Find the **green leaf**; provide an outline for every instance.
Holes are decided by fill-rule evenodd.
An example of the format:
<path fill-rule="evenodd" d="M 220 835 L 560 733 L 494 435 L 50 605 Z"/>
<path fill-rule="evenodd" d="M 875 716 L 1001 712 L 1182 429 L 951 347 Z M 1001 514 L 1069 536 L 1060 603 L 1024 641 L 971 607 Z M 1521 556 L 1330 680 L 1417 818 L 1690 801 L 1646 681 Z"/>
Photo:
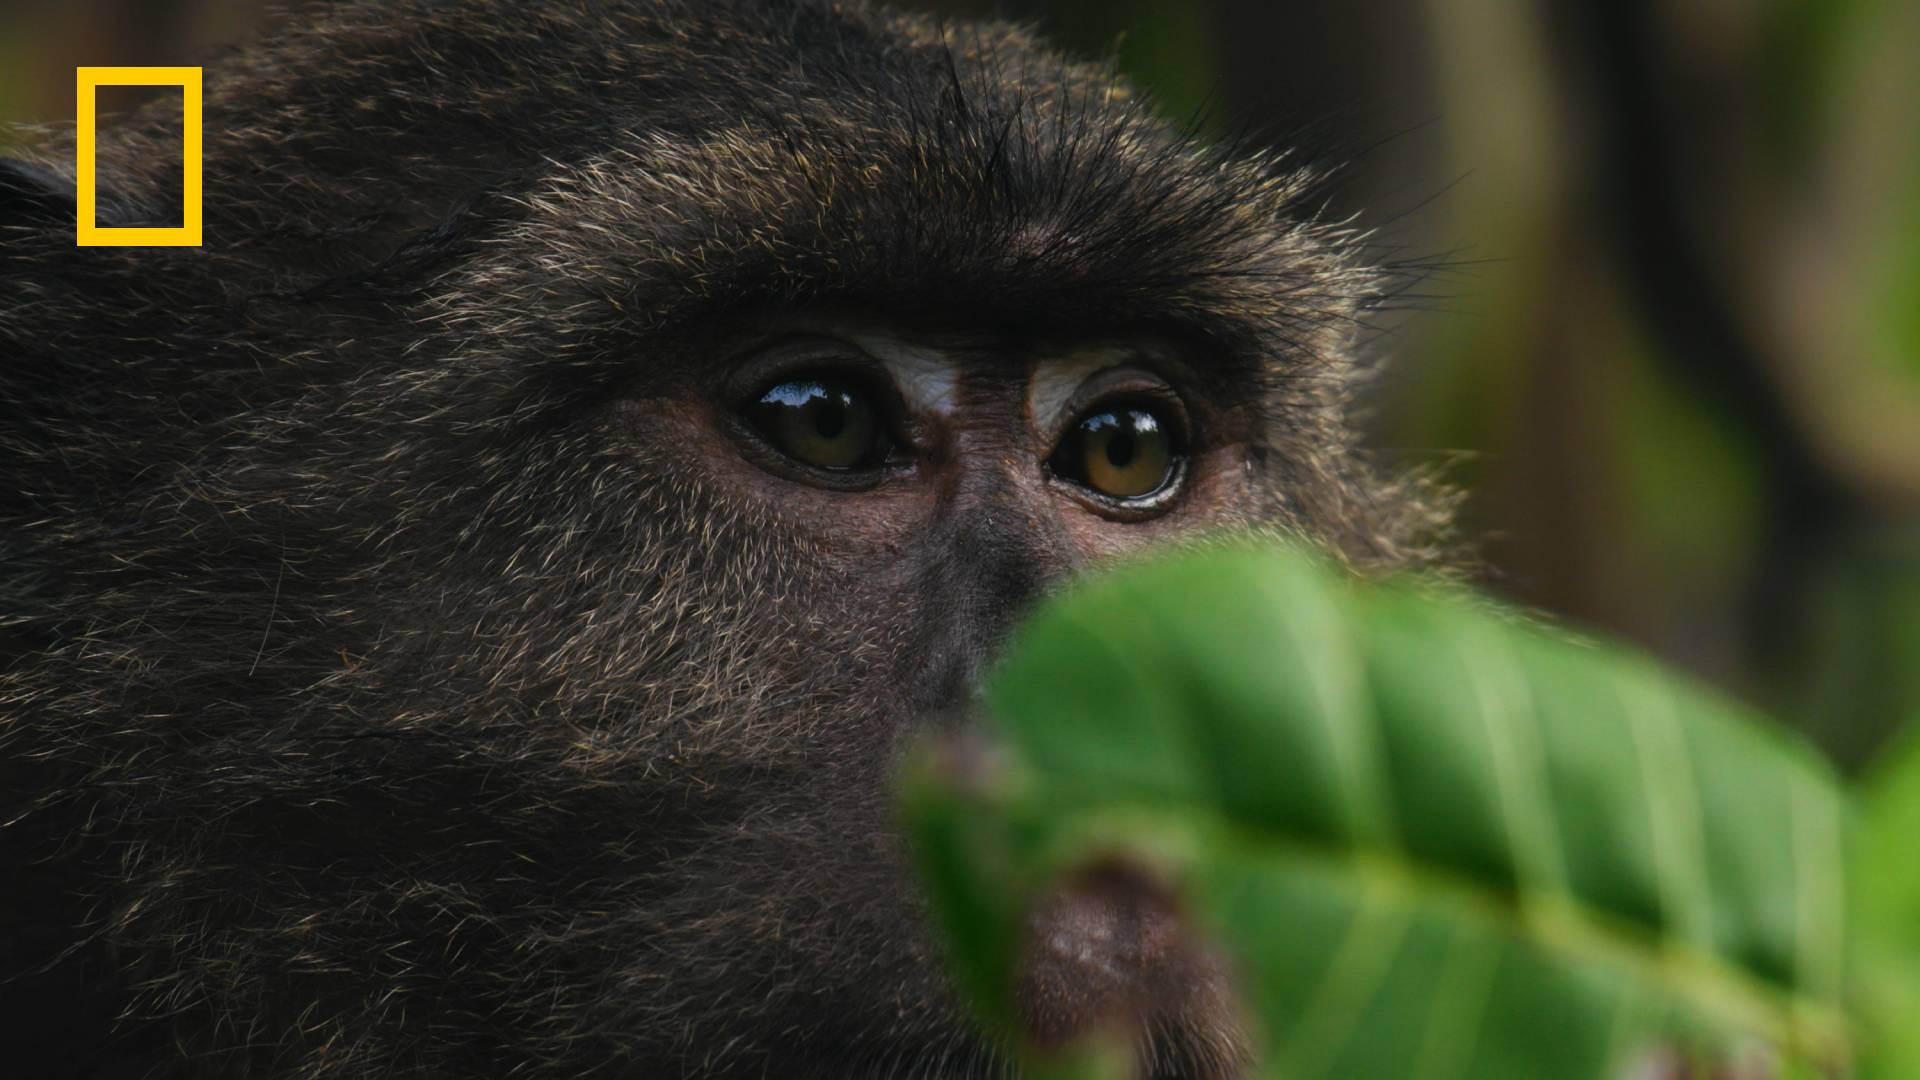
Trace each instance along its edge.
<path fill-rule="evenodd" d="M 1856 895 L 1860 926 L 1858 957 L 1864 1014 L 1868 1030 L 1864 1076 L 1889 1080 L 1920 1076 L 1920 859 L 1916 859 L 1916 838 L 1920 838 L 1920 727 L 1915 727 L 1888 753 L 1869 779 L 1856 858 Z"/>
<path fill-rule="evenodd" d="M 1150 563 L 1079 585 L 1027 625 L 989 689 L 989 715 L 1007 760 L 956 783 L 952 768 L 923 767 L 908 785 L 908 815 L 965 984 L 994 1032 L 1010 1032 L 1009 979 L 1021 913 L 1058 875 L 1099 860 L 1131 858 L 1179 886 L 1241 963 L 1243 995 L 1265 1026 L 1265 1075 L 1277 1077 L 1613 1077 L 1656 1046 L 1719 1057 L 1758 1041 L 1792 1062 L 1839 1066 L 1849 1055 L 1843 996 L 1843 794 L 1822 762 L 1736 705 L 1679 681 L 1641 658 L 1528 624 L 1475 598 L 1427 585 L 1364 585 L 1302 553 L 1247 544 Z"/>

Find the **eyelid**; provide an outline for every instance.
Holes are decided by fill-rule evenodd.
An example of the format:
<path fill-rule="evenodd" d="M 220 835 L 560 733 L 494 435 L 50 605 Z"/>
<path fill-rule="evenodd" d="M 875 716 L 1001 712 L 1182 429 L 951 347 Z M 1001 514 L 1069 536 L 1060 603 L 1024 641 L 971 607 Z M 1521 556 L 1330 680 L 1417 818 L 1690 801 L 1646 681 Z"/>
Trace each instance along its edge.
<path fill-rule="evenodd" d="M 859 369 L 827 367 L 801 367 L 788 371 L 777 373 L 758 384 L 758 388 L 742 397 L 739 408 L 748 409 L 760 404 L 781 387 L 798 384 L 813 385 L 830 392 L 838 388 L 868 397 L 877 414 L 884 417 L 891 411 L 887 384 L 883 380 Z"/>
<path fill-rule="evenodd" d="M 726 407 L 739 410 L 758 402 L 765 393 L 781 382 L 805 376 L 830 376 L 841 372 L 850 373 L 863 388 L 876 392 L 876 404 L 886 412 L 893 412 L 898 408 L 899 394 L 885 366 L 879 361 L 850 343 L 838 339 L 811 336 L 780 341 L 757 350 L 733 366 L 725 380 L 722 393 Z"/>
<path fill-rule="evenodd" d="M 1112 399 L 1129 398 L 1164 403 L 1184 426 L 1191 427 L 1190 409 L 1171 381 L 1151 369 L 1132 363 L 1109 363 L 1106 367 L 1081 375 L 1066 393 L 1057 393 L 1058 384 L 1079 374 L 1068 367 L 1065 371 L 1047 364 L 1036 372 L 1033 385 L 1029 392 L 1031 417 L 1043 436 L 1056 442 L 1075 423 L 1098 404 Z"/>
<path fill-rule="evenodd" d="M 843 382 L 868 395 L 881 426 L 894 441 L 905 448 L 917 445 L 921 434 L 888 370 L 882 363 L 843 344 L 839 350 L 780 351 L 776 354 L 760 354 L 739 366 L 729 377 L 723 407 L 736 416 L 743 416 L 782 383 L 811 379 L 829 384 Z"/>
<path fill-rule="evenodd" d="M 1132 404 L 1144 404 L 1163 414 L 1168 422 L 1168 433 L 1184 451 L 1197 440 L 1196 423 L 1184 396 L 1174 387 L 1156 376 L 1138 377 L 1140 373 L 1124 371 L 1109 380 L 1106 371 L 1086 380 L 1068 401 L 1050 439 L 1056 447 L 1086 418 L 1102 410 L 1118 411 Z"/>

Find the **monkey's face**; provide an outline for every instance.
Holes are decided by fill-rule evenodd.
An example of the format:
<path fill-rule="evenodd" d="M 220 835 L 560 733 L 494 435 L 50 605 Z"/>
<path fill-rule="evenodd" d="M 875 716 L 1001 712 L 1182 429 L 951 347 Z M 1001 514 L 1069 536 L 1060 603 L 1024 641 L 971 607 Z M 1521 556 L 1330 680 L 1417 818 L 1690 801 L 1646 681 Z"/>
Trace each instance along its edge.
<path fill-rule="evenodd" d="M 698 354 L 710 360 L 610 403 L 603 435 L 634 484 L 691 496 L 701 512 L 679 515 L 682 534 L 646 545 L 752 555 L 700 567 L 702 581 L 734 585 L 689 597 L 685 578 L 639 587 L 701 614 L 663 627 L 651 604 L 601 605 L 599 618 L 641 619 L 623 637 L 658 647 L 669 634 L 683 638 L 661 679 L 690 699 L 713 696 L 711 710 L 677 718 L 650 698 L 610 710 L 609 741 L 652 740 L 664 720 L 684 728 L 676 760 L 716 759 L 726 770 L 705 802 L 735 815 L 696 823 L 675 866 L 647 879 L 688 916 L 654 931 L 677 944 L 644 939 L 630 977 L 662 980 L 684 1010 L 735 1025 L 742 1000 L 808 1037 L 788 1046 L 783 1071 L 816 1052 L 822 1074 L 974 1060 L 938 977 L 892 823 L 892 770 L 911 739 L 966 721 L 969 700 L 1013 622 L 1043 593 L 1083 566 L 1188 530 L 1251 521 L 1263 502 L 1250 457 L 1260 432 L 1254 387 L 1222 376 L 1204 352 L 1155 337 L 1096 340 L 886 327 L 852 316 L 766 316 Z M 1025 991 L 1035 1036 L 1057 1039 L 1133 1013 L 1159 1033 L 1156 1057 L 1188 1076 L 1230 1060 L 1235 1037 L 1219 977 L 1199 951 L 1185 947 L 1163 897 L 1122 875 L 1064 895 L 1036 919 Z"/>
<path fill-rule="evenodd" d="M 135 1057 L 268 1075 L 970 1076 L 985 1059 L 946 986 L 894 822 L 894 771 L 915 738 L 960 724 L 1014 621 L 1076 570 L 1168 538 L 1235 523 L 1283 527 L 1364 561 L 1403 558 L 1419 499 L 1373 474 L 1351 450 L 1349 332 L 1379 292 L 1347 232 L 1311 217 L 1311 179 L 1269 157 L 1215 151 L 1168 129 L 1104 72 L 1065 62 L 1005 27 L 951 31 L 831 4 L 412 4 L 360 4 L 208 75 L 204 249 L 75 249 L 67 215 L 11 223 L 1 255 L 0 394 L 0 564 L 19 661 L 0 675 L 0 735 L 25 791 L 0 808 L 53 883 L 130 1015 L 157 1017 L 158 1048 Z M 1034 1037 L 1058 1038 L 1122 1011 L 1152 1031 L 1163 1074 L 1206 1075 L 1235 1041 L 1223 982 L 1150 884 L 1116 869 L 1076 883 L 1037 915 L 1021 984 Z M 177 115 L 156 114 L 100 152 L 120 225 L 178 206 Z M 6 173 L 0 212 L 39 214 L 65 196 Z"/>

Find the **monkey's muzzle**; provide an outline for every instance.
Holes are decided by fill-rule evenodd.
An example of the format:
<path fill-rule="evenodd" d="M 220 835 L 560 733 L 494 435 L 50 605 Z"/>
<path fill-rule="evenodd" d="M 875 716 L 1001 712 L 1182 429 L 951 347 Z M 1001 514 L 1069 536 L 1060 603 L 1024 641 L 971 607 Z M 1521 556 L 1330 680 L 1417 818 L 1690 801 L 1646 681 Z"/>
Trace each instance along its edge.
<path fill-rule="evenodd" d="M 1056 1047 L 1093 1036 L 1123 1040 L 1137 1048 L 1142 1075 L 1169 1080 L 1208 1080 L 1239 1075 L 1249 1060 L 1247 1025 L 1232 988 L 1226 963 L 1183 914 L 1176 896 L 1144 870 L 1119 862 L 1104 862 L 1076 875 L 1032 910 L 1015 984 L 1022 1035 L 1038 1048 Z"/>

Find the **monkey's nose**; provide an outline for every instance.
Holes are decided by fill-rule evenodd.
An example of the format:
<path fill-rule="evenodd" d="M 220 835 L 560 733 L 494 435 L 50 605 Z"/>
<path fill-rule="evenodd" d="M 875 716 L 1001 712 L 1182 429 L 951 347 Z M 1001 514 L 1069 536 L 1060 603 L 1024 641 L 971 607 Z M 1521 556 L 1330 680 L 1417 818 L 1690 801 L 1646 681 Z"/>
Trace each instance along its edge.
<path fill-rule="evenodd" d="M 1178 932 L 1175 915 L 1155 888 L 1124 868 L 1103 866 L 1077 878 L 1040 905 L 1029 917 L 1027 949 L 1019 975 L 1018 995 L 1028 1036 L 1043 1045 L 1065 1042 L 1105 1028 L 1132 1028 L 1151 1012 L 1160 970 Z"/>
<path fill-rule="evenodd" d="M 1245 1028 L 1223 964 L 1183 918 L 1176 897 L 1145 873 L 1123 864 L 1103 864 L 1081 873 L 1034 910 L 1028 921 L 1026 942 L 1017 974 L 1016 997 L 1024 1036 L 1039 1047 L 1057 1046 L 1093 1035 L 1129 1040 L 1138 1048 L 1153 1076 L 1227 1077 L 1237 1075 L 1247 1057 Z M 1179 1068 L 1167 1069 L 1166 1060 L 1179 1060 Z"/>

